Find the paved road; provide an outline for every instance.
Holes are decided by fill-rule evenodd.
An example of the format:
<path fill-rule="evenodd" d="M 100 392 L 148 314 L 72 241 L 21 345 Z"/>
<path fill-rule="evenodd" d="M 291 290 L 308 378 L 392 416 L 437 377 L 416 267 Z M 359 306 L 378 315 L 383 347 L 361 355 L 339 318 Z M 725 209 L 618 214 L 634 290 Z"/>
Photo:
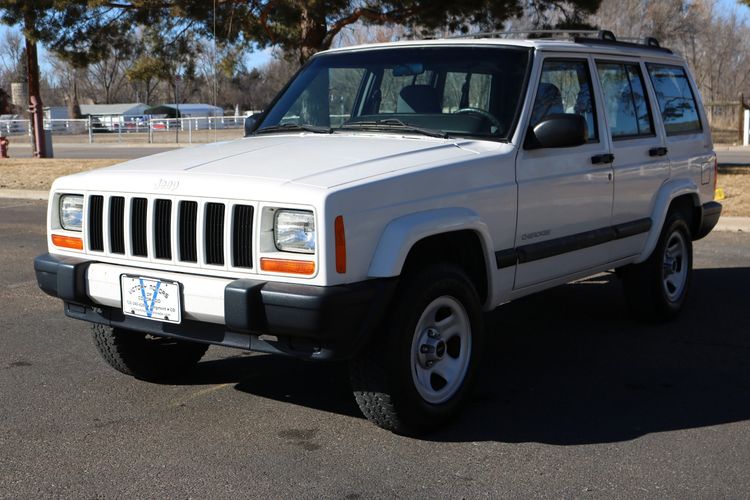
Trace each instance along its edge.
<path fill-rule="evenodd" d="M 607 277 L 561 288 L 505 306 L 489 317 L 491 338 L 481 384 L 462 417 L 444 431 L 421 440 L 398 437 L 369 425 L 358 413 L 349 393 L 344 366 L 312 364 L 212 347 L 195 374 L 173 385 L 148 384 L 115 373 L 99 359 L 84 324 L 64 318 L 59 302 L 37 291 L 31 264 L 32 257 L 44 250 L 44 206 L 36 202 L 0 199 L 0 423 L 0 497 L 315 497 L 338 498 L 383 497 L 668 497 L 679 498 L 746 497 L 750 495 L 750 307 L 750 234 L 716 233 L 697 243 L 693 293 L 681 320 L 665 326 L 645 326 L 627 318 L 618 284 Z"/>
<path fill-rule="evenodd" d="M 716 153 L 720 164 L 733 165 L 742 165 L 750 167 L 750 148 L 744 148 L 746 149 L 720 150 Z"/>

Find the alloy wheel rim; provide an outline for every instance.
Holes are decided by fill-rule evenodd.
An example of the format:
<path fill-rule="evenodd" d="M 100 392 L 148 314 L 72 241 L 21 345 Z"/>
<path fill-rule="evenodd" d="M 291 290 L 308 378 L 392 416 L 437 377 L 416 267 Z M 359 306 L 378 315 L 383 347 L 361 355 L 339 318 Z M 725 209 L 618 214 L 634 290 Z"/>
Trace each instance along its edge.
<path fill-rule="evenodd" d="M 432 301 L 424 310 L 416 326 L 411 349 L 411 364 L 412 378 L 417 391 L 426 402 L 433 404 L 440 404 L 449 400 L 460 388 L 467 374 L 471 353 L 471 326 L 468 314 L 462 304 L 452 296 L 441 296 Z"/>

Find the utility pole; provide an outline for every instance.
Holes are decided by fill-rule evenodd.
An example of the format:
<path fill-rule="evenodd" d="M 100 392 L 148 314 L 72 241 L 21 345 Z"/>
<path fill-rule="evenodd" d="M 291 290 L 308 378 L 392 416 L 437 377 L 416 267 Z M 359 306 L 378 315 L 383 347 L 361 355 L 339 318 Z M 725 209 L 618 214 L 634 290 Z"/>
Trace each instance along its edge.
<path fill-rule="evenodd" d="M 44 114 L 43 105 L 40 93 L 40 78 L 38 62 L 37 46 L 36 42 L 28 37 L 28 33 L 33 31 L 34 18 L 26 17 L 25 21 L 27 68 L 30 122 L 32 134 L 34 141 L 34 157 L 39 158 L 47 158 L 46 144 L 44 126 Z"/>

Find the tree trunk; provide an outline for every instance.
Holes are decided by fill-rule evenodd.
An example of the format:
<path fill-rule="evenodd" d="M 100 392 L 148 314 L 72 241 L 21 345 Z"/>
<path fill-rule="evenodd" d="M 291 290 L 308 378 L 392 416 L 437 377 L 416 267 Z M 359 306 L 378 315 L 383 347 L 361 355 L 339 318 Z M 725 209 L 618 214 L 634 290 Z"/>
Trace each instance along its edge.
<path fill-rule="evenodd" d="M 34 157 L 39 158 L 47 158 L 46 145 L 44 127 L 44 112 L 43 105 L 40 93 L 40 79 L 37 49 L 36 42 L 26 38 L 27 69 L 28 77 L 29 103 L 30 123 L 32 135 L 34 142 Z"/>

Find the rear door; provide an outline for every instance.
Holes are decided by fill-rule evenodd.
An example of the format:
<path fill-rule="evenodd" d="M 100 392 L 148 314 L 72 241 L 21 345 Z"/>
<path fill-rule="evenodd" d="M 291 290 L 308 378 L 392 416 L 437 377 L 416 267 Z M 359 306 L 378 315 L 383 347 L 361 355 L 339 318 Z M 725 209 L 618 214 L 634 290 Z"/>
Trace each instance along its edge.
<path fill-rule="evenodd" d="M 521 147 L 517 159 L 518 213 L 515 250 L 518 260 L 515 289 L 523 288 L 601 265 L 609 260 L 606 244 L 601 244 L 604 232 L 610 225 L 613 193 L 612 166 L 607 160 L 609 141 L 599 113 L 599 94 L 593 87 L 591 59 L 585 55 L 573 53 L 569 55 L 547 55 L 542 59 L 533 81 L 535 98 L 528 127 L 533 127 L 548 115 L 558 113 L 574 113 L 584 117 L 588 125 L 588 139 L 586 144 L 576 147 L 527 150 Z"/>
<path fill-rule="evenodd" d="M 612 215 L 612 224 L 616 237 L 610 245 L 611 256 L 613 260 L 639 254 L 652 224 L 650 216 L 659 187 L 669 176 L 670 164 L 662 128 L 657 126 L 652 105 L 654 98 L 649 92 L 645 80 L 645 69 L 637 58 L 597 58 L 595 62 L 597 76 L 602 92 L 608 132 L 612 144 L 614 179 L 614 193 Z"/>
<path fill-rule="evenodd" d="M 646 66 L 664 126 L 669 159 L 671 163 L 670 178 L 693 178 L 698 188 L 709 183 L 711 178 L 710 173 L 713 167 L 713 155 L 711 139 L 699 93 L 683 65 L 657 62 L 647 62 Z"/>

